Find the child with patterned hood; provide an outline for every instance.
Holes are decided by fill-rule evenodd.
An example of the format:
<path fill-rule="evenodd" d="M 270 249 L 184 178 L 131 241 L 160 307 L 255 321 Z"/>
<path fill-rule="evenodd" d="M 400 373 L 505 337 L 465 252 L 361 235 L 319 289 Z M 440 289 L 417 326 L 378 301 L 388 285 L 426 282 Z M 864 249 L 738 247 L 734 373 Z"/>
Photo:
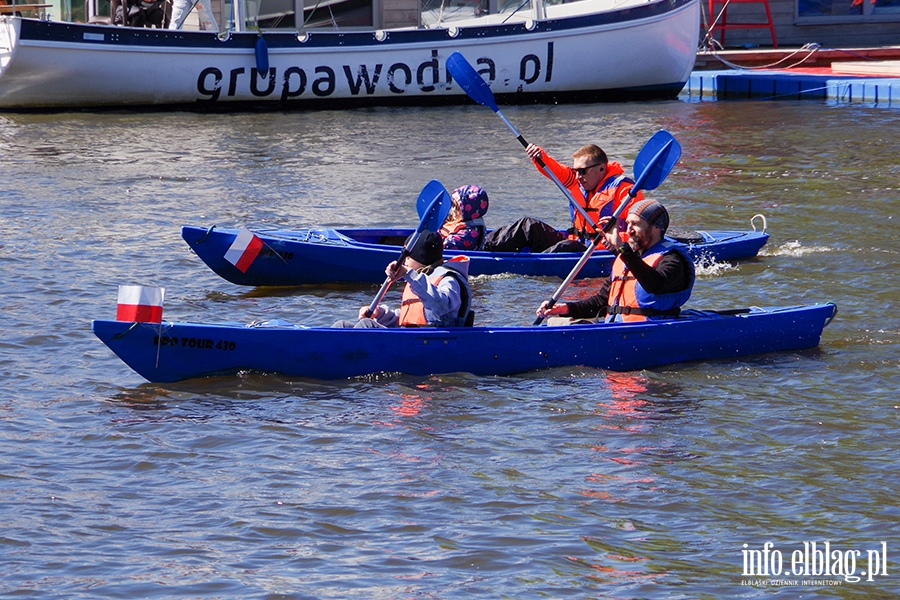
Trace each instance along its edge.
<path fill-rule="evenodd" d="M 457 250 L 481 250 L 485 234 L 485 227 L 482 217 L 487 212 L 489 203 L 488 195 L 483 188 L 473 185 L 465 185 L 454 190 L 451 194 L 451 209 L 440 231 L 443 241 L 443 248 Z"/>

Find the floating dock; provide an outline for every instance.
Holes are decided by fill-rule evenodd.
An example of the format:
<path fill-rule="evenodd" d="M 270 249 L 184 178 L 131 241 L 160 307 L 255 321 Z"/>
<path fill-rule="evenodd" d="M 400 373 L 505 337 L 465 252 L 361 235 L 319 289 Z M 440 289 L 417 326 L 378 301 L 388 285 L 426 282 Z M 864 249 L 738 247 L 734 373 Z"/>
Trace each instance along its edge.
<path fill-rule="evenodd" d="M 680 95 L 683 100 L 698 101 L 745 99 L 794 100 L 812 100 L 839 103 L 863 103 L 880 107 L 900 108 L 900 60 L 833 61 L 825 67 L 821 60 L 813 66 L 794 66 L 789 68 L 739 67 L 728 60 L 715 56 L 720 62 L 736 68 L 720 69 L 709 69 L 716 64 L 711 57 L 701 57 Z M 754 60 L 759 61 L 764 57 L 753 55 Z M 893 48 L 893 56 L 897 57 L 897 51 Z M 741 57 L 749 60 L 750 54 Z"/>
<path fill-rule="evenodd" d="M 708 100 L 760 99 L 779 100 L 814 100 L 841 103 L 865 103 L 883 107 L 900 108 L 900 77 L 886 78 L 866 76 L 841 76 L 837 74 L 819 75 L 800 72 L 771 70 L 754 71 L 738 70 L 720 71 L 694 71 L 679 96 L 684 99 L 701 101 Z"/>

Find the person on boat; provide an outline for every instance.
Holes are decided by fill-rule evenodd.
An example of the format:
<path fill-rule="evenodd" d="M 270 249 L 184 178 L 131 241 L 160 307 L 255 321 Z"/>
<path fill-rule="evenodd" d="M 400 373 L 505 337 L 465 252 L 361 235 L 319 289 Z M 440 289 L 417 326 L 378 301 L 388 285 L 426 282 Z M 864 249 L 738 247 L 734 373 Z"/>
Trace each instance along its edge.
<path fill-rule="evenodd" d="M 573 155 L 573 167 L 562 165 L 546 153 L 540 146 L 529 144 L 526 148 L 526 152 L 540 172 L 548 176 L 536 161 L 541 160 L 586 212 L 593 222 L 586 222 L 581 213 L 570 206 L 573 226 L 563 233 L 554 227 L 537 219 L 526 217 L 488 233 L 484 243 L 484 250 L 496 252 L 518 252 L 528 249 L 532 252 L 584 252 L 595 232 L 594 225 L 599 218 L 612 215 L 624 200 L 635 181 L 625 176 L 621 163 L 609 161 L 606 154 L 598 145 L 590 144 L 579 148 Z M 619 223 L 621 231 L 625 232 L 624 213 Z M 644 198 L 639 191 L 632 204 Z"/>
<path fill-rule="evenodd" d="M 582 300 L 558 303 L 548 309 L 549 300 L 542 303 L 535 313 L 542 318 L 558 315 L 566 319 L 549 319 L 547 325 L 560 325 L 602 318 L 607 322 L 629 322 L 669 318 L 679 315 L 681 306 L 689 299 L 695 280 L 695 269 L 690 257 L 679 246 L 663 240 L 669 221 L 669 214 L 659 202 L 645 199 L 631 206 L 626 219 L 628 242 L 623 241 L 616 225 L 605 235 L 603 242 L 608 250 L 617 254 L 613 263 L 611 275 L 604 283 L 598 293 Z M 599 223 L 602 227 L 611 217 L 604 217 Z"/>
<path fill-rule="evenodd" d="M 468 257 L 458 256 L 444 263 L 442 238 L 437 232 L 426 232 L 421 234 L 402 264 L 398 265 L 396 260 L 390 263 L 384 272 L 393 281 L 405 280 L 406 284 L 403 290 L 400 308 L 392 309 L 379 305 L 371 317 L 366 317 L 369 306 L 360 307 L 357 321 L 339 320 L 332 327 L 347 328 L 436 327 L 450 327 L 470 325 L 474 314 L 470 309 L 471 290 L 468 283 Z"/>
<path fill-rule="evenodd" d="M 483 217 L 488 210 L 489 202 L 487 192 L 481 187 L 474 185 L 465 185 L 454 190 L 451 194 L 451 208 L 439 232 L 443 238 L 443 245 L 445 249 L 460 250 L 480 250 L 483 244 L 485 233 L 485 228 Z"/>
<path fill-rule="evenodd" d="M 154 26 L 159 29 L 164 27 L 166 8 L 163 0 L 111 0 L 110 9 L 114 25 L 125 25 L 133 27 L 149 27 Z"/>
<path fill-rule="evenodd" d="M 214 15 L 210 9 L 210 0 L 173 0 L 169 29 L 181 29 L 185 21 L 192 10 L 196 8 L 198 16 L 200 29 L 210 31 L 219 31 L 219 27 Z"/>

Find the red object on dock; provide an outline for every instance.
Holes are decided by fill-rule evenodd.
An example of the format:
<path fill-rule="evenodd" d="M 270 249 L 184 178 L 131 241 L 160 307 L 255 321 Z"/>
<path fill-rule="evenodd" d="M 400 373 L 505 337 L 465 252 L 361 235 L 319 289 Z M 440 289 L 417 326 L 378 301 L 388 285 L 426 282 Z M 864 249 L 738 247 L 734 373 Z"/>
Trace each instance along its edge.
<path fill-rule="evenodd" d="M 721 32 L 719 42 L 724 48 L 725 40 L 725 31 L 729 29 L 755 29 L 762 28 L 769 29 L 772 40 L 773 48 L 778 49 L 775 31 L 768 0 L 708 0 L 709 12 L 709 17 L 711 21 L 709 32 L 710 40 L 715 40 L 715 32 Z M 760 3 L 764 5 L 766 17 L 766 23 L 749 23 L 742 22 L 727 24 L 727 10 L 729 5 L 738 3 Z M 720 14 L 716 15 L 715 8 L 717 4 L 723 5 Z"/>

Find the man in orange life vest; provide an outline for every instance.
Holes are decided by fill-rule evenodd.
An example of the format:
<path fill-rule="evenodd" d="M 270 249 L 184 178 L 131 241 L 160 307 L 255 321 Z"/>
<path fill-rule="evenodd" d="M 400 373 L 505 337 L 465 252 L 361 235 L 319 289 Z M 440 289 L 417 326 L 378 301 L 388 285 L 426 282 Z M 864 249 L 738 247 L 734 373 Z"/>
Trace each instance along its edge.
<path fill-rule="evenodd" d="M 594 223 L 603 216 L 611 216 L 621 203 L 627 199 L 627 194 L 634 184 L 633 180 L 626 177 L 620 163 L 608 160 L 606 153 L 598 146 L 591 144 L 578 149 L 573 155 L 573 167 L 562 165 L 552 158 L 539 146 L 530 143 L 525 150 L 540 172 L 546 174 L 536 161 L 540 159 L 585 211 Z M 527 217 L 488 233 L 484 242 L 484 250 L 499 252 L 518 252 L 528 248 L 532 252 L 585 252 L 586 241 L 592 237 L 595 230 L 574 207 L 570 206 L 573 225 L 567 232 L 560 232 L 555 227 L 534 218 Z M 644 196 L 639 192 L 633 202 L 641 200 Z M 620 219 L 620 228 L 625 231 L 624 221 Z"/>
<path fill-rule="evenodd" d="M 439 233 L 424 231 L 419 237 L 402 264 L 398 266 L 395 260 L 387 266 L 385 272 L 394 282 L 403 279 L 406 283 L 402 294 L 401 307 L 397 309 L 388 309 L 379 304 L 371 318 L 365 316 L 369 306 L 360 307 L 357 322 L 343 320 L 335 322 L 331 327 L 348 328 L 434 327 L 451 327 L 469 325 L 471 292 L 468 282 L 468 257 L 458 256 L 444 263 L 442 239 Z"/>
<path fill-rule="evenodd" d="M 669 221 L 668 213 L 661 204 L 653 200 L 643 200 L 630 207 L 626 218 L 628 242 L 623 242 L 616 226 L 605 235 L 604 243 L 607 249 L 617 254 L 610 278 L 606 280 L 598 293 L 582 300 L 555 304 L 552 308 L 547 308 L 549 302 L 545 302 L 535 311 L 539 317 L 558 315 L 575 319 L 603 318 L 607 322 L 628 322 L 674 317 L 680 314 L 680 307 L 689 299 L 695 279 L 694 267 L 690 257 L 679 247 L 663 240 Z M 547 325 L 567 324 L 553 318 Z M 608 221 L 608 216 L 601 220 L 601 225 Z"/>

